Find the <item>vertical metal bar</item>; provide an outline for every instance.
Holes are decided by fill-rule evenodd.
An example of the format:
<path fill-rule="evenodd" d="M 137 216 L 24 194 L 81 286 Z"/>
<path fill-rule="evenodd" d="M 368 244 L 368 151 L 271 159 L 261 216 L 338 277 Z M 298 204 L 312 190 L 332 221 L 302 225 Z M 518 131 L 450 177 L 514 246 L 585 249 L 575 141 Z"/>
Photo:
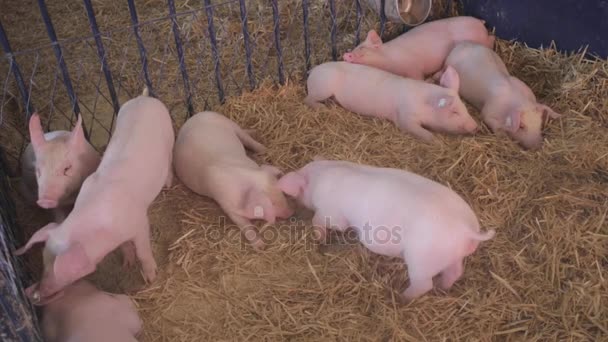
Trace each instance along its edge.
<path fill-rule="evenodd" d="M 204 0 L 204 5 L 205 5 L 208 24 L 208 28 L 211 45 L 212 53 L 214 61 L 215 73 L 216 85 L 218 89 L 218 96 L 221 104 L 225 102 L 224 91 L 220 71 L 220 60 L 218 51 L 215 31 L 213 23 L 213 8 L 210 0 Z"/>
<path fill-rule="evenodd" d="M 278 64 L 278 69 L 279 82 L 282 86 L 285 84 L 284 69 L 282 52 L 280 42 L 280 18 L 278 6 L 278 0 L 271 0 L 273 12 L 274 30 L 275 47 L 277 52 Z"/>
<path fill-rule="evenodd" d="M 190 84 L 188 75 L 184 61 L 184 56 L 183 49 L 180 36 L 180 31 L 177 22 L 174 0 L 168 0 L 168 5 L 171 18 L 172 28 L 173 33 L 174 37 L 179 61 L 179 65 L 184 85 L 184 89 L 186 96 L 186 100 L 188 112 L 189 116 L 192 116 L 194 113 L 192 102 L 192 95 L 190 89 Z"/>
<path fill-rule="evenodd" d="M 337 61 L 337 47 L 336 42 L 337 26 L 337 22 L 335 4 L 335 0 L 329 0 L 329 4 L 331 21 L 331 41 L 332 57 L 333 61 Z"/>
<path fill-rule="evenodd" d="M 71 101 L 74 113 L 78 115 L 82 115 L 78 104 L 78 100 L 73 88 L 68 69 L 64 59 L 60 44 L 58 43 L 56 34 L 44 0 L 38 0 L 38 4 L 40 9 L 41 15 L 45 24 L 48 35 L 52 43 L 57 60 L 62 73 L 62 77 L 69 97 Z M 82 123 L 83 127 L 83 131 L 86 139 L 89 140 L 89 136 L 84 121 Z"/>
<path fill-rule="evenodd" d="M 311 65 L 310 58 L 311 53 L 310 46 L 310 40 L 308 26 L 308 0 L 302 0 L 303 12 L 303 29 L 304 39 L 305 57 L 306 73 L 310 70 Z"/>
<path fill-rule="evenodd" d="M 385 6 L 385 0 L 380 0 L 380 21 L 381 23 L 380 32 L 379 34 L 382 38 L 384 33 L 386 21 Z"/>
<path fill-rule="evenodd" d="M 360 0 L 356 0 L 356 22 L 355 43 L 355 47 L 359 45 L 360 43 L 361 26 L 362 20 L 362 9 L 361 5 Z"/>
<path fill-rule="evenodd" d="M 8 38 L 4 29 L 0 21 L 0 44 L 5 53 L 13 72 L 19 91 L 21 95 L 24 106 L 26 110 L 26 127 L 28 123 L 31 115 L 34 111 L 33 107 L 30 100 L 30 95 L 26 87 L 19 67 L 12 53 L 12 50 Z"/>
<path fill-rule="evenodd" d="M 251 58 L 252 52 L 250 44 L 250 38 L 248 30 L 247 20 L 248 20 L 247 14 L 247 10 L 245 0 L 240 0 L 240 10 L 242 25 L 243 34 L 244 42 L 246 57 L 247 69 L 247 73 L 249 78 L 250 88 L 252 91 L 255 87 L 255 80 L 252 67 L 252 63 Z"/>
<path fill-rule="evenodd" d="M 106 53 L 96 19 L 93 7 L 90 0 L 84 0 L 84 2 L 91 29 L 93 33 L 97 49 L 98 55 L 102 68 L 110 96 L 114 112 L 111 120 L 110 127 L 113 127 L 114 121 L 120 108 L 120 106 L 113 82 L 112 74 L 106 60 Z M 90 136 L 92 129 L 92 124 L 89 133 Z"/>
<path fill-rule="evenodd" d="M 135 35 L 140 55 L 140 59 L 142 64 L 144 80 L 149 91 L 149 96 L 155 97 L 153 89 L 152 84 L 149 77 L 147 55 L 146 50 L 139 32 L 139 27 L 138 18 L 135 5 L 133 0 L 127 0 L 133 28 L 134 35 Z"/>
<path fill-rule="evenodd" d="M 452 0 L 448 0 L 447 2 L 446 11 L 444 15 L 446 18 L 450 16 L 452 12 L 453 5 L 453 1 Z"/>

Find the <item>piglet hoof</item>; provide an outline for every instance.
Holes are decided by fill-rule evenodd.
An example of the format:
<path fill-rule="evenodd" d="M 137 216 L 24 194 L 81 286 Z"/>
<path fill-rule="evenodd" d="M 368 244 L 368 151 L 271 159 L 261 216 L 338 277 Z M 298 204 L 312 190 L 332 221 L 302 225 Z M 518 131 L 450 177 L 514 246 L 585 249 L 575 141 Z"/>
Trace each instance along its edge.
<path fill-rule="evenodd" d="M 265 249 L 265 244 L 264 242 L 258 233 L 255 228 L 251 227 L 249 228 L 243 229 L 242 232 L 245 237 L 254 250 L 259 251 L 261 251 Z"/>
<path fill-rule="evenodd" d="M 27 297 L 31 299 L 34 304 L 35 304 L 39 303 L 41 298 L 38 287 L 39 283 L 36 283 L 32 285 L 25 289 L 25 293 Z"/>
<path fill-rule="evenodd" d="M 157 267 L 156 262 L 144 265 L 143 266 L 143 272 L 145 280 L 149 283 L 151 283 L 156 279 Z"/>
<path fill-rule="evenodd" d="M 130 241 L 126 242 L 121 245 L 121 250 L 123 258 L 123 263 L 122 268 L 127 269 L 133 267 L 135 264 L 136 254 L 134 246 Z"/>
<path fill-rule="evenodd" d="M 416 298 L 411 298 L 405 295 L 401 294 L 401 295 L 396 296 L 396 302 L 397 304 L 405 306 L 411 304 L 414 300 Z"/>
<path fill-rule="evenodd" d="M 260 239 L 258 239 L 254 241 L 250 241 L 250 243 L 253 249 L 257 251 L 261 251 L 265 250 L 266 246 L 264 242 Z"/>

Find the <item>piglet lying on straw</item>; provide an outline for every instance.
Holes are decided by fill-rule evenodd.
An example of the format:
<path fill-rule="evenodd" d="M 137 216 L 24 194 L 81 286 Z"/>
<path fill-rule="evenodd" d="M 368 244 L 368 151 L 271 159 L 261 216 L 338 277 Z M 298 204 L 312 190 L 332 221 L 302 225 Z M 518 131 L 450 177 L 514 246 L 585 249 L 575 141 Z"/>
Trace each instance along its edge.
<path fill-rule="evenodd" d="M 408 302 L 433 289 L 433 276 L 440 275 L 440 287 L 447 290 L 463 275 L 463 259 L 475 251 L 480 241 L 490 240 L 496 231 L 479 232 L 479 223 L 473 211 L 460 196 L 448 188 L 427 178 L 402 170 L 369 166 L 350 162 L 325 160 L 318 158 L 296 171 L 288 173 L 279 180 L 279 185 L 285 193 L 295 198 L 304 206 L 315 211 L 312 223 L 320 233 L 319 237 L 324 239 L 327 227 L 343 231 L 352 226 L 357 230 L 360 241 L 372 252 L 392 257 L 402 257 L 407 265 L 411 285 L 402 293 L 402 302 Z"/>
<path fill-rule="evenodd" d="M 548 106 L 538 103 L 535 96 L 529 87 L 520 80 L 510 75 L 503 61 L 494 51 L 482 45 L 469 42 L 463 42 L 456 45 L 449 55 L 445 63 L 447 69 L 454 69 L 458 71 L 461 79 L 460 95 L 481 111 L 483 119 L 493 131 L 503 130 L 527 149 L 537 149 L 542 146 L 543 138 L 541 134 L 543 123 L 547 117 L 558 118 L 562 115 L 555 112 Z M 435 75 L 436 79 L 442 77 L 440 72 Z"/>
<path fill-rule="evenodd" d="M 55 222 L 63 221 L 72 208 L 78 193 L 86 177 L 93 173 L 100 163 L 101 156 L 85 139 L 82 126 L 82 116 L 79 115 L 76 124 L 71 132 L 61 130 L 44 133 L 41 124 L 39 115 L 35 113 L 30 117 L 29 128 L 31 143 L 27 145 L 21 159 L 22 180 L 21 185 L 22 192 L 28 203 L 37 205 L 46 209 L 52 209 Z"/>
<path fill-rule="evenodd" d="M 42 331 L 45 341 L 50 342 L 80 341 L 93 342 L 137 342 L 136 337 L 142 329 L 142 322 L 133 303 L 129 297 L 125 295 L 108 293 L 100 290 L 86 280 L 79 280 L 65 288 L 64 294 L 61 298 L 50 303 L 43 308 Z"/>
<path fill-rule="evenodd" d="M 405 77 L 422 80 L 440 70 L 449 52 L 458 41 L 472 41 L 493 48 L 495 37 L 489 34 L 482 20 L 465 16 L 449 18 L 431 21 L 418 26 L 388 42 L 384 43 L 376 32 L 372 30 L 368 32 L 366 39 L 352 51 L 344 54 L 343 58 L 346 62 L 366 65 L 387 71 Z"/>
<path fill-rule="evenodd" d="M 23 254 L 36 243 L 46 242 L 43 252 L 44 262 L 44 273 L 40 282 L 29 287 L 25 292 L 40 304 L 46 303 L 60 296 L 64 287 L 95 271 L 97 264 L 108 254 L 120 246 L 123 253 L 125 266 L 133 265 L 136 255 L 141 263 L 145 278 L 150 282 L 155 279 L 157 266 L 151 249 L 149 224 L 147 210 L 162 189 L 163 185 L 170 186 L 172 179 L 172 152 L 174 136 L 170 115 L 163 103 L 151 97 L 144 95 L 126 102 L 119 111 L 114 133 L 97 170 L 85 180 L 71 213 L 61 224 L 50 223 L 36 232 L 25 246 L 16 251 L 17 255 Z"/>
<path fill-rule="evenodd" d="M 304 102 L 312 108 L 323 107 L 320 102 L 333 97 L 345 109 L 366 116 L 374 116 L 391 120 L 402 130 L 426 142 L 435 141 L 432 131 L 437 131 L 455 134 L 470 134 L 476 132 L 478 126 L 476 122 L 469 114 L 466 107 L 458 95 L 459 85 L 459 76 L 455 70 L 449 69 L 443 74 L 439 85 L 406 78 L 373 67 L 343 62 L 329 62 L 317 66 L 312 69 L 307 79 L 308 95 Z"/>
<path fill-rule="evenodd" d="M 245 146 L 254 151 L 260 153 L 264 151 L 265 147 L 253 139 L 247 132 L 225 116 L 214 112 L 203 112 L 195 115 L 188 120 L 179 131 L 174 150 L 174 164 L 177 177 L 189 188 L 197 194 L 213 198 L 230 218 L 238 226 L 254 248 L 259 249 L 263 248 L 264 244 L 250 220 L 261 219 L 274 224 L 276 217 L 289 218 L 293 213 L 277 184 L 277 177 L 282 173 L 278 168 L 268 165 L 259 165 L 247 156 Z"/>

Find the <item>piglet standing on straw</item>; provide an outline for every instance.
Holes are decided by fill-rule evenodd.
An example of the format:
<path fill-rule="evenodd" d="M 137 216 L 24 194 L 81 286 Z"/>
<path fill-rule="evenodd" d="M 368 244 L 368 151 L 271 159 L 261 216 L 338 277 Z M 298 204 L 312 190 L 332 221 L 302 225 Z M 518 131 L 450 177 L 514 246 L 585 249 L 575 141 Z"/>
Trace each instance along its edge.
<path fill-rule="evenodd" d="M 43 252 L 44 272 L 40 282 L 29 287 L 25 292 L 40 304 L 46 303 L 61 295 L 64 287 L 95 271 L 97 264 L 108 254 L 120 246 L 124 256 L 124 266 L 132 266 L 136 255 L 142 265 L 144 277 L 150 282 L 155 279 L 157 266 L 151 249 L 149 224 L 147 210 L 162 189 L 163 185 L 170 186 L 172 181 L 172 151 L 174 143 L 174 134 L 169 112 L 161 101 L 147 96 L 147 90 L 143 95 L 126 102 L 119 111 L 114 133 L 97 170 L 85 180 L 72 211 L 62 223 L 50 223 L 36 232 L 25 246 L 16 251 L 17 255 L 23 254 L 36 243 L 46 242 Z"/>
<path fill-rule="evenodd" d="M 45 341 L 50 342 L 80 341 L 93 342 L 137 342 L 136 336 L 141 332 L 143 324 L 133 303 L 128 296 L 120 294 L 113 294 L 101 291 L 88 281 L 80 280 L 65 288 L 64 295 L 59 299 L 48 304 L 43 308 L 42 325 L 42 331 Z"/>
<path fill-rule="evenodd" d="M 458 95 L 459 83 L 459 74 L 453 69 L 448 69 L 442 76 L 439 85 L 402 77 L 373 67 L 343 62 L 328 62 L 314 67 L 309 74 L 307 82 L 308 94 L 304 102 L 312 108 L 322 107 L 321 102 L 332 97 L 345 109 L 366 116 L 374 116 L 391 120 L 402 130 L 426 142 L 433 142 L 435 138 L 431 130 L 455 134 L 471 134 L 477 131 L 478 125 L 472 117 Z"/>
<path fill-rule="evenodd" d="M 39 115 L 35 113 L 30 117 L 29 128 L 31 143 L 27 145 L 21 159 L 22 180 L 21 189 L 25 198 L 28 203 L 52 210 L 55 222 L 62 222 L 70 211 L 84 180 L 96 170 L 102 157 L 89 143 L 85 138 L 82 126 L 82 116 L 78 115 L 76 124 L 71 132 L 61 130 L 44 133 L 42 127 Z"/>
<path fill-rule="evenodd" d="M 369 31 L 365 40 L 352 51 L 344 54 L 343 58 L 346 62 L 371 66 L 405 77 L 420 80 L 432 75 L 441 69 L 446 58 L 450 51 L 457 42 L 464 41 L 473 41 L 493 49 L 495 37 L 489 34 L 482 20 L 466 16 L 460 16 L 432 21 L 416 27 L 394 39 L 384 44 L 378 34 L 373 30 Z"/>
<path fill-rule="evenodd" d="M 343 231 L 352 226 L 357 230 L 360 241 L 372 252 L 392 257 L 402 257 L 407 265 L 410 285 L 402 294 L 402 302 L 409 302 L 432 289 L 434 276 L 441 274 L 440 287 L 447 290 L 463 275 L 463 259 L 475 251 L 480 241 L 490 240 L 496 231 L 479 232 L 479 223 L 470 206 L 457 194 L 445 186 L 423 177 L 403 170 L 374 167 L 350 162 L 325 160 L 319 156 L 313 161 L 296 171 L 288 173 L 279 180 L 279 185 L 285 193 L 295 198 L 304 206 L 315 211 L 312 223 L 319 232 L 319 238 L 325 238 L 327 227 Z"/>
<path fill-rule="evenodd" d="M 524 147 L 530 149 L 537 149 L 542 146 L 543 138 L 542 133 L 543 123 L 547 117 L 557 118 L 561 116 L 546 105 L 538 103 L 534 94 L 528 86 L 520 80 L 510 75 L 503 61 L 494 51 L 482 45 L 469 42 L 463 42 L 456 45 L 449 55 L 445 63 L 447 69 L 456 69 L 461 77 L 460 95 L 481 111 L 482 118 L 494 132 L 501 130 L 505 132 Z M 443 77 L 439 71 L 435 77 Z"/>
<path fill-rule="evenodd" d="M 234 122 L 223 115 L 215 112 L 202 112 L 191 117 L 181 128 L 176 139 L 174 154 L 174 162 L 176 175 L 188 188 L 200 195 L 212 198 L 218 203 L 229 217 L 239 228 L 254 248 L 262 249 L 264 244 L 250 220 L 262 219 L 272 224 L 277 217 L 289 218 L 293 213 L 277 184 L 277 177 L 282 173 L 278 168 L 268 165 L 259 165 L 247 156 L 245 146 L 257 153 L 265 152 L 265 147 L 255 140 L 244 130 Z"/>

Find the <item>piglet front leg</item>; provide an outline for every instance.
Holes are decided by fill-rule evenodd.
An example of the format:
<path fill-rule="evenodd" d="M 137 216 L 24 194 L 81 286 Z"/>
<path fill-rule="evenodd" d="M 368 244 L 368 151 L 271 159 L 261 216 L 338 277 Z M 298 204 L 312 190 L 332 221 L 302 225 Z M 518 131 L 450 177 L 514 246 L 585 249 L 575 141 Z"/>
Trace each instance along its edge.
<path fill-rule="evenodd" d="M 135 247 L 132 241 L 127 241 L 120 246 L 123 258 L 123 268 L 130 268 L 134 266 L 136 257 Z"/>
<path fill-rule="evenodd" d="M 241 232 L 255 250 L 263 250 L 265 246 L 264 242 L 260 237 L 258 232 L 256 228 L 248 219 L 237 214 L 229 213 L 231 212 L 226 211 L 229 217 L 239 228 Z"/>
<path fill-rule="evenodd" d="M 150 227 L 147 215 L 145 215 L 140 220 L 140 227 L 132 241 L 135 247 L 135 253 L 140 262 L 143 271 L 144 277 L 149 283 L 153 282 L 156 277 L 156 272 L 157 266 L 152 251 L 150 239 Z"/>

